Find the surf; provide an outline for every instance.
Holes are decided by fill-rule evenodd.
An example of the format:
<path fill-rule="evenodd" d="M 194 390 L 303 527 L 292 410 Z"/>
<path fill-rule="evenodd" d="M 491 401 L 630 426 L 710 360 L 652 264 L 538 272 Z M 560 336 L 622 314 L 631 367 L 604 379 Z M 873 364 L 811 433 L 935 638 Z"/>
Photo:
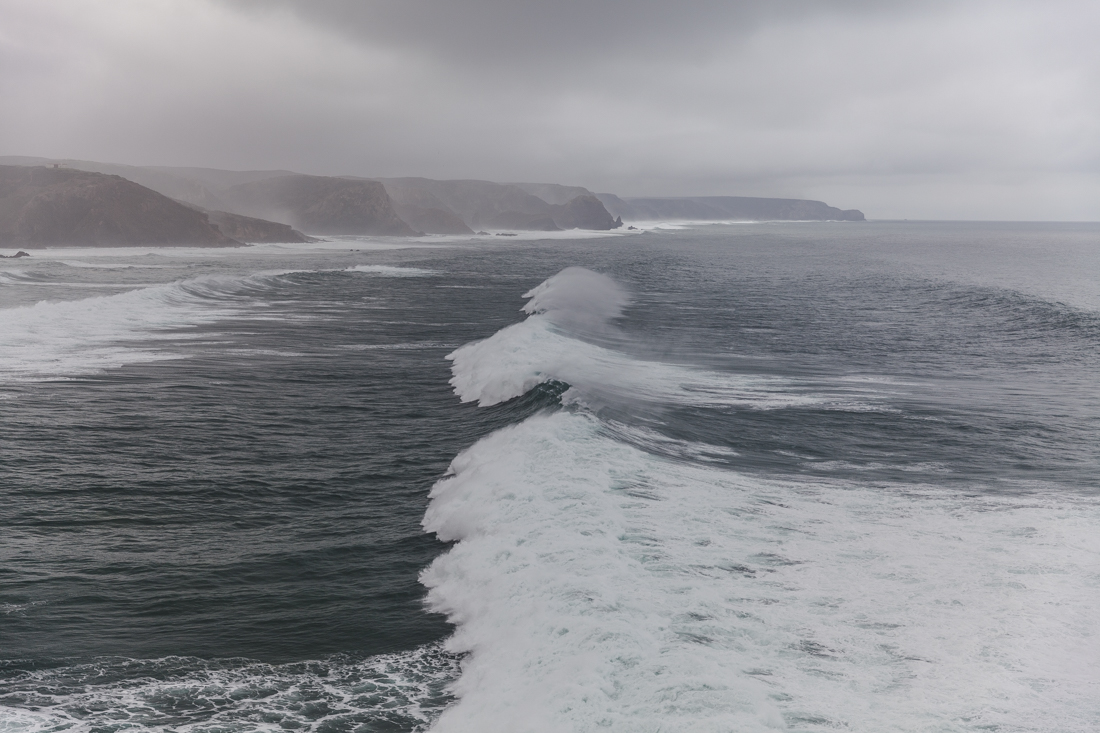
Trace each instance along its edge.
<path fill-rule="evenodd" d="M 1081 615 L 1096 591 L 1083 558 L 1100 558 L 1100 507 L 1089 497 L 1045 498 L 978 495 L 926 485 L 794 477 L 780 480 L 738 469 L 735 457 L 716 465 L 704 458 L 711 447 L 663 434 L 664 451 L 646 450 L 646 426 L 610 420 L 591 404 L 636 393 L 650 401 L 695 399 L 683 381 L 693 368 L 643 361 L 585 339 L 607 332 L 629 302 L 624 290 L 601 275 L 569 269 L 527 293 L 526 320 L 452 352 L 452 385 L 461 400 L 497 405 L 553 380 L 568 383 L 562 406 L 537 413 L 482 439 L 457 456 L 431 493 L 423 529 L 454 545 L 421 574 L 430 609 L 446 614 L 456 629 L 446 648 L 464 657 L 452 704 L 432 729 L 443 733 L 475 731 L 649 731 L 896 730 L 998 728 L 1080 730 L 1093 713 L 1083 702 L 1100 670 L 1097 624 Z M 743 409 L 785 409 L 764 397 L 742 402 Z"/>

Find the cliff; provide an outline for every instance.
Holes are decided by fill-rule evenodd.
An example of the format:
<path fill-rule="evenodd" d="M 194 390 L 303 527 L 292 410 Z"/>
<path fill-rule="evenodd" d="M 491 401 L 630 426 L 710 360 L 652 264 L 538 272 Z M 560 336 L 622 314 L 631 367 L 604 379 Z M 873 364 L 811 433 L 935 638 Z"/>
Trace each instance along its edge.
<path fill-rule="evenodd" d="M 510 229 L 546 231 L 575 228 L 605 230 L 617 227 L 622 220 L 635 221 L 680 219 L 690 221 L 830 220 L 863 221 L 863 214 L 856 210 L 843 210 L 812 200 L 744 197 L 662 197 L 624 198 L 604 193 L 595 194 L 583 187 L 541 183 L 498 183 L 476 180 L 443 181 L 420 178 L 317 177 L 278 170 L 235 171 L 201 168 L 128 166 L 77 160 L 55 161 L 42 158 L 0 157 L 0 162 L 26 166 L 60 163 L 76 169 L 119 175 L 175 199 L 199 206 L 207 213 L 220 211 L 257 219 L 275 220 L 283 225 L 321 234 L 366 234 L 409 235 L 419 233 L 459 235 L 482 229 Z M 289 235 L 222 218 L 217 221 L 224 231 L 265 243 Z M 382 190 L 370 188 L 381 182 Z"/>
<path fill-rule="evenodd" d="M 294 174 L 238 184 L 219 192 L 219 197 L 225 202 L 227 210 L 237 214 L 283 223 L 305 232 L 335 235 L 382 235 L 407 236 L 418 234 L 399 217 L 385 188 L 380 182 L 369 180 L 323 177 Z"/>
<path fill-rule="evenodd" d="M 243 243 L 304 243 L 318 240 L 309 237 L 294 229 L 289 225 L 222 211 L 207 212 L 209 221 L 216 226 L 223 234 Z"/>
<path fill-rule="evenodd" d="M 399 202 L 413 204 L 422 201 L 431 201 L 433 208 L 449 211 L 458 216 L 469 229 L 524 229 L 546 231 L 560 229 L 552 220 L 549 204 L 513 186 L 485 181 L 469 180 L 457 180 L 441 181 L 422 178 L 386 178 L 380 180 Z"/>
<path fill-rule="evenodd" d="M 579 196 L 590 196 L 594 195 L 590 190 L 577 186 L 567 186 L 558 184 L 536 183 L 513 183 L 508 185 L 517 187 L 524 191 L 541 199 L 552 205 L 563 205 L 568 203 Z"/>
<path fill-rule="evenodd" d="M 614 220 L 599 201 L 586 189 L 545 184 L 504 184 L 475 180 L 456 180 L 442 181 L 420 178 L 386 178 L 380 179 L 402 213 L 418 206 L 434 211 L 447 211 L 458 217 L 467 229 L 510 229 L 540 231 L 552 231 L 575 228 L 604 230 L 614 228 Z M 423 227 L 416 225 L 426 231 L 436 233 L 458 233 Z M 526 186 L 552 199 L 554 203 L 528 191 Z"/>
<path fill-rule="evenodd" d="M 575 228 L 593 230 L 609 230 L 622 226 L 621 218 L 614 219 L 597 197 L 591 194 L 576 196 L 563 205 L 552 205 L 555 221 L 563 228 Z"/>
<path fill-rule="evenodd" d="M 86 246 L 231 246 L 239 244 L 210 223 L 206 215 L 136 183 L 118 176 L 70 169 L 0 165 L 0 243 L 30 247 L 75 245 Z"/>
<path fill-rule="evenodd" d="M 710 221 L 793 221 L 804 220 L 861 221 L 865 220 L 863 213 L 857 210 L 842 210 L 818 201 L 811 200 L 722 196 L 663 198 L 652 197 L 634 198 L 620 198 L 611 194 L 598 194 L 598 198 L 611 213 L 631 221 L 663 220 Z"/>

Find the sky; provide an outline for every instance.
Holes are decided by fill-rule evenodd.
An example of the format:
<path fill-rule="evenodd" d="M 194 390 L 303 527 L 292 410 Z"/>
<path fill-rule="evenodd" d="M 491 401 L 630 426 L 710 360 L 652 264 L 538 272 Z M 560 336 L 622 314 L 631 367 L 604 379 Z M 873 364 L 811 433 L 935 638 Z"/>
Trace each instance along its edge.
<path fill-rule="evenodd" d="M 289 170 L 322 175 L 414 176 L 564 183 L 625 196 L 732 195 L 813 198 L 875 218 L 1100 221 L 1100 7 L 1096 0 L 894 0 L 281 0 L 0 0 L 0 155 L 29 155 L 134 164 Z"/>

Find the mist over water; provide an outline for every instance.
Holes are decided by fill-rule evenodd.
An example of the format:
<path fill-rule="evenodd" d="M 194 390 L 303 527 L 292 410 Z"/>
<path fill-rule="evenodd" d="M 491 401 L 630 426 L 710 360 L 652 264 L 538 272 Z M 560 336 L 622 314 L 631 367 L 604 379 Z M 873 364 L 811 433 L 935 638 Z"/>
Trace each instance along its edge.
<path fill-rule="evenodd" d="M 1090 731 L 1100 725 L 1100 632 L 1093 610 L 1100 601 L 1100 387 L 1100 292 L 1084 273 L 1100 271 L 1100 229 L 1084 225 L 869 224 L 716 225 L 574 241 L 476 242 L 370 252 L 357 244 L 194 252 L 40 254 L 0 268 L 0 489 L 10 513 L 0 545 L 0 730 L 633 731 Z"/>

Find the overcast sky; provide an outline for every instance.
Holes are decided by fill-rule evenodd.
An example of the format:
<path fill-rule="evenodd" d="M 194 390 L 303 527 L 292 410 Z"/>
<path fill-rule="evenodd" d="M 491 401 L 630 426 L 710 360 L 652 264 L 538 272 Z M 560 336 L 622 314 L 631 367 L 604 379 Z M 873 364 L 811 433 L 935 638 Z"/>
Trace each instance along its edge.
<path fill-rule="evenodd" d="M 747 195 L 815 198 L 877 218 L 1031 219 L 1100 220 L 1100 3 L 1096 0 L 900 1 L 846 0 L 216 0 L 0 0 L 0 154 L 70 157 L 133 164 L 192 165 L 239 169 L 284 168 L 310 173 L 560 182 L 626 195 Z"/>

